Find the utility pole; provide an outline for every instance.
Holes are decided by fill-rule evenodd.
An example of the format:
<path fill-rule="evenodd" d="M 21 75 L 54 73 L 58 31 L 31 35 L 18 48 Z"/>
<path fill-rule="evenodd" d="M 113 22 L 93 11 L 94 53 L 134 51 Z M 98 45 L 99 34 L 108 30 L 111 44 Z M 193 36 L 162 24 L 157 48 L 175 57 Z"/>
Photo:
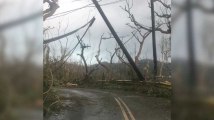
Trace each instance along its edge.
<path fill-rule="evenodd" d="M 100 6 L 96 0 L 92 0 L 92 1 L 95 5 L 100 14 L 108 27 L 112 34 L 116 40 L 118 44 L 122 50 L 129 62 L 136 73 L 138 77 L 140 80 L 144 80 L 144 78 L 140 71 L 134 62 L 130 55 L 121 41 L 119 37 L 113 28 L 111 24 L 105 15 L 103 11 Z"/>
<path fill-rule="evenodd" d="M 154 0 L 151 0 L 151 13 L 152 27 L 152 39 L 153 51 L 153 55 L 154 69 L 154 76 L 156 80 L 157 72 L 157 59 L 156 46 L 156 42 L 155 27 L 155 22 L 154 7 Z"/>
<path fill-rule="evenodd" d="M 187 33 L 188 31 L 187 35 L 188 55 L 189 59 L 188 57 L 189 63 L 189 76 L 190 74 L 189 85 L 190 87 L 194 88 L 196 83 L 196 66 L 195 61 L 194 42 L 194 36 L 193 21 L 192 16 L 193 18 L 192 13 L 193 15 L 192 9 L 193 5 L 192 7 L 192 1 L 190 0 L 186 0 L 186 5 L 188 6 L 187 9 Z"/>

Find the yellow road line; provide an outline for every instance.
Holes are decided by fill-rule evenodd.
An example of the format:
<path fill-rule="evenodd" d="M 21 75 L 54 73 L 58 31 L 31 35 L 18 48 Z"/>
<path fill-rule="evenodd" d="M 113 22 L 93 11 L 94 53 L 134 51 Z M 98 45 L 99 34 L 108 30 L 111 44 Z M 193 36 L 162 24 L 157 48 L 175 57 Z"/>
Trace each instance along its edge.
<path fill-rule="evenodd" d="M 129 120 L 129 119 L 123 107 L 120 102 L 116 97 L 115 99 L 116 101 L 120 107 L 121 110 L 123 114 L 125 120 Z"/>
<path fill-rule="evenodd" d="M 125 103 L 119 96 L 118 98 L 120 102 L 121 100 L 121 102 L 125 107 L 129 114 L 132 120 L 135 120 L 135 118 L 132 113 L 131 111 Z"/>

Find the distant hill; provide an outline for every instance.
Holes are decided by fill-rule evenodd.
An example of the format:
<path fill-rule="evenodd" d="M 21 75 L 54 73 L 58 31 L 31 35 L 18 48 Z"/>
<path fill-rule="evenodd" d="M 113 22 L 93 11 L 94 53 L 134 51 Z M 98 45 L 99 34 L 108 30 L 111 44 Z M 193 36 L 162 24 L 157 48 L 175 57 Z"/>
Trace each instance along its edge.
<path fill-rule="evenodd" d="M 136 78 L 136 76 L 134 72 L 134 71 L 131 70 L 130 67 L 129 67 L 123 63 L 113 63 L 111 64 L 107 62 L 102 62 L 102 64 L 103 64 L 112 70 L 112 71 L 116 76 L 119 79 L 131 79 Z M 153 67 L 154 65 L 153 60 L 149 59 L 142 59 L 144 60 L 140 60 L 139 64 L 137 64 L 138 68 L 140 69 L 141 73 L 144 73 L 145 72 L 144 69 L 145 68 L 147 67 L 149 72 L 149 75 L 152 75 L 153 74 L 152 70 L 153 72 Z M 171 63 L 164 63 L 163 66 L 162 71 L 162 75 L 167 76 L 171 75 L 171 72 L 172 68 Z M 103 67 L 98 64 L 94 64 L 94 65 L 89 66 L 89 69 L 91 69 L 97 66 L 99 70 L 94 73 L 96 74 L 102 74 L 102 75 L 106 73 L 106 71 Z M 160 72 L 159 70 L 162 63 L 163 62 L 158 61 L 158 73 Z"/>

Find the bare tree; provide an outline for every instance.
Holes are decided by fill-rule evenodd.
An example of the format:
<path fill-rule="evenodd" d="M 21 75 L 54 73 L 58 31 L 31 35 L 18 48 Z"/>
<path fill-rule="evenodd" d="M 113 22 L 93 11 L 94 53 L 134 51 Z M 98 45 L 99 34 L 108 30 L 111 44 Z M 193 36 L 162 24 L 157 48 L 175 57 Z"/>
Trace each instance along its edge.
<path fill-rule="evenodd" d="M 115 48 L 113 52 L 112 54 L 112 52 L 107 50 L 106 48 L 106 50 L 110 55 L 110 65 L 108 66 L 102 63 L 102 58 L 99 58 L 100 56 L 101 47 L 103 39 L 104 40 L 108 40 L 114 38 L 111 33 L 110 35 L 109 33 L 109 36 L 105 37 L 104 38 L 104 34 L 102 34 L 100 38 L 100 41 L 98 47 L 97 55 L 95 57 L 99 65 L 103 67 L 106 71 L 107 73 L 107 77 L 106 79 L 110 80 L 114 79 L 112 78 L 113 76 L 112 67 L 113 59 L 117 53 L 117 51 L 121 48 L 117 47 Z M 127 36 L 125 36 L 120 36 L 120 38 L 123 38 Z M 126 43 L 130 40 L 130 38 L 127 42 L 126 40 Z"/>
<path fill-rule="evenodd" d="M 90 78 L 92 73 L 96 70 L 98 69 L 98 67 L 97 65 L 94 69 L 93 67 L 90 71 L 86 60 L 86 59 L 84 55 L 84 51 L 87 47 L 88 48 L 92 46 L 85 45 L 81 40 L 78 35 L 77 37 L 78 41 L 80 41 L 81 52 L 82 53 L 78 54 L 81 58 L 83 61 L 85 69 L 85 76 L 84 80 L 89 80 L 89 78 Z"/>
<path fill-rule="evenodd" d="M 120 62 L 126 66 L 131 70 L 132 70 L 132 66 L 127 62 L 125 55 L 122 51 L 121 53 L 121 49 L 115 48 L 116 52 L 116 55 L 119 61 Z"/>
<path fill-rule="evenodd" d="M 166 3 L 166 1 L 162 0 L 156 0 L 152 2 L 156 2 L 156 1 L 162 4 L 162 8 L 161 6 L 160 9 L 161 13 L 155 11 L 155 13 L 158 18 L 157 22 L 156 20 L 157 25 L 156 26 L 155 31 L 158 31 L 164 34 L 171 34 L 171 5 Z M 149 31 L 151 32 L 152 28 L 146 25 L 141 24 L 139 21 L 137 21 L 135 17 L 131 11 L 131 10 L 133 6 L 133 1 L 126 0 L 126 5 L 123 9 L 123 7 L 121 7 L 129 16 L 129 18 L 134 25 L 133 27 L 136 27 L 137 29 Z M 150 4 L 149 2 L 149 7 L 151 7 Z M 160 19 L 164 19 L 165 20 L 160 20 Z M 162 28 L 167 28 L 165 29 Z"/>
<path fill-rule="evenodd" d="M 86 45 L 82 42 L 80 42 L 81 51 L 81 52 L 82 53 L 78 54 L 81 58 L 83 61 L 85 68 L 85 79 L 88 79 L 89 76 L 88 75 L 89 71 L 88 73 L 88 66 L 84 55 L 84 51 L 85 49 L 91 47 L 87 45 Z M 76 38 L 80 41 L 80 38 L 78 37 Z"/>
<path fill-rule="evenodd" d="M 110 51 L 106 49 L 107 53 L 108 52 L 110 56 L 110 65 L 112 65 L 113 61 L 114 58 L 117 52 L 120 48 L 116 47 L 113 52 L 113 53 Z"/>
<path fill-rule="evenodd" d="M 143 47 L 145 40 L 150 34 L 152 32 L 152 28 L 148 26 L 144 25 L 137 21 L 134 15 L 131 11 L 131 10 L 133 6 L 133 1 L 126 0 L 126 5 L 125 7 L 121 7 L 128 15 L 129 18 L 132 24 L 128 23 L 127 24 L 130 28 L 134 30 L 132 33 L 134 37 L 137 41 L 139 44 L 139 48 L 135 57 L 135 63 L 139 63 L 139 59 L 142 52 Z M 156 0 L 153 2 L 159 2 L 162 6 L 160 8 L 161 13 L 155 11 L 155 13 L 158 18 L 159 19 L 155 22 L 157 23 L 155 29 L 155 31 L 158 31 L 164 34 L 170 34 L 171 32 L 171 14 L 170 9 L 171 11 L 171 5 L 168 5 L 165 1 L 161 0 Z M 149 3 L 149 7 L 151 7 L 150 5 Z M 166 29 L 163 29 L 164 28 Z"/>
<path fill-rule="evenodd" d="M 135 63 L 138 64 L 139 63 L 139 59 L 142 52 L 143 47 L 145 40 L 151 32 L 152 31 L 149 31 L 143 34 L 140 34 L 142 33 L 138 30 L 141 37 L 140 39 L 136 34 L 132 32 L 132 33 L 134 37 L 137 41 L 139 44 L 139 48 L 137 53 L 135 57 Z"/>
<path fill-rule="evenodd" d="M 169 38 L 167 38 L 163 36 L 160 44 L 161 52 L 162 57 L 161 55 L 161 57 L 162 61 L 160 67 L 160 69 L 159 76 L 162 77 L 162 73 L 163 67 L 166 62 L 168 62 L 168 60 L 171 56 L 171 44 Z"/>
<path fill-rule="evenodd" d="M 131 4 L 128 0 L 126 0 L 126 6 L 124 8 L 120 7 L 130 16 L 128 16 L 131 21 L 134 25 L 129 24 L 129 23 L 127 24 L 130 28 L 134 30 L 132 33 L 133 37 L 136 39 L 139 44 L 139 48 L 137 53 L 135 57 L 135 62 L 136 64 L 139 63 L 139 58 L 142 52 L 143 46 L 145 40 L 149 35 L 152 31 L 150 29 L 146 29 L 146 26 L 145 29 L 141 29 L 144 27 L 138 22 L 137 22 L 134 16 L 131 12 L 131 10 L 133 6 L 133 0 Z"/>
<path fill-rule="evenodd" d="M 104 33 L 103 35 L 102 33 L 98 47 L 97 55 L 95 57 L 99 65 L 100 65 L 104 68 L 105 68 L 108 73 L 110 71 L 108 67 L 101 62 L 102 61 L 102 57 L 100 60 L 99 56 L 100 58 L 100 51 L 103 38 Z"/>
<path fill-rule="evenodd" d="M 155 0 L 152 2 L 156 2 L 160 4 L 159 10 L 158 11 L 154 11 L 157 18 L 156 23 L 156 28 L 155 30 L 160 32 L 164 34 L 171 34 L 171 4 L 168 2 L 171 2 L 171 0 Z M 149 2 L 149 6 L 151 9 L 151 5 Z"/>

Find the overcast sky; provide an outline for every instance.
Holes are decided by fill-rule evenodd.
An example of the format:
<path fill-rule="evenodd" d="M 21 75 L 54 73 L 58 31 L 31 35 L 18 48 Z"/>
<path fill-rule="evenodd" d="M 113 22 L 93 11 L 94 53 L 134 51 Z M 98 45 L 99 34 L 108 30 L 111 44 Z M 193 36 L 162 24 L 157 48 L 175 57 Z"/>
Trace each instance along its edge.
<path fill-rule="evenodd" d="M 66 26 L 68 25 L 66 32 L 71 31 L 79 27 L 89 21 L 93 16 L 97 19 L 84 38 L 84 43 L 93 46 L 85 50 L 85 54 L 86 58 L 91 59 L 93 63 L 96 62 L 95 58 L 96 52 L 97 54 L 98 45 L 100 37 L 104 32 L 106 37 L 110 32 L 97 10 L 93 7 L 82 9 L 74 12 L 67 15 L 63 16 L 53 19 L 49 19 L 44 22 L 44 27 L 50 26 L 55 28 L 49 31 L 49 36 L 45 36 L 46 38 L 50 38 L 58 35 L 57 31 L 60 25 L 60 35 L 64 33 Z M 123 41 L 125 41 L 131 37 L 131 33 L 132 29 L 130 29 L 125 23 L 131 23 L 126 12 L 125 12 L 120 8 L 125 6 L 125 2 L 118 3 L 106 6 L 102 6 L 102 8 L 109 20 L 112 24 L 115 30 L 119 36 L 126 36 Z M 132 12 L 135 16 L 137 20 L 144 25 L 151 26 L 150 19 L 150 11 L 147 0 L 134 0 Z M 84 6 L 91 3 L 91 0 L 59 0 L 59 5 L 60 7 L 55 14 L 70 10 Z M 111 39 L 109 40 L 105 40 L 102 42 L 100 59 L 101 57 L 103 61 L 109 61 L 109 54 L 106 50 L 113 52 L 116 45 L 115 39 Z M 143 47 L 142 53 L 140 58 L 148 58 L 153 59 L 152 50 L 152 40 L 150 35 L 146 40 Z M 136 49 L 134 48 L 138 49 L 139 45 L 135 39 L 133 39 L 125 45 L 130 54 L 134 57 Z M 68 37 L 70 46 L 71 50 L 77 42 L 76 35 L 72 35 Z M 161 36 L 158 31 L 156 36 L 157 42 L 158 59 L 160 59 L 160 49 L 159 45 Z M 76 55 L 81 52 L 79 46 L 74 53 L 71 58 L 76 61 L 80 60 L 80 57 Z M 50 44 L 53 48 L 58 49 L 59 42 L 55 42 Z M 103 0 L 100 4 L 112 2 L 118 0 Z M 76 34 L 81 36 L 85 29 L 83 29 Z M 160 4 L 156 4 L 156 9 L 158 10 Z M 60 40 L 64 43 L 66 43 L 62 41 L 67 41 L 64 39 Z M 115 56 L 115 63 L 117 60 Z"/>
<path fill-rule="evenodd" d="M 94 7 L 82 9 L 58 18 L 47 20 L 43 23 L 43 28 L 42 25 L 42 17 L 35 20 L 27 23 L 22 26 L 7 30 L 2 32 L 5 36 L 7 40 L 7 44 L 6 49 L 7 56 L 12 56 L 13 60 L 15 55 L 15 57 L 20 59 L 24 59 L 24 55 L 29 51 L 28 48 L 33 48 L 37 50 L 37 51 L 32 59 L 42 64 L 43 55 L 42 54 L 42 29 L 48 26 L 54 27 L 54 29 L 51 29 L 49 33 L 49 38 L 53 37 L 58 36 L 57 31 L 59 27 L 59 23 L 61 23 L 60 27 L 60 31 L 59 35 L 64 34 L 64 32 L 69 32 L 81 26 L 93 17 L 97 18 L 95 22 L 88 32 L 84 38 L 84 43 L 93 46 L 85 51 L 86 58 L 94 63 L 96 62 L 95 57 L 98 48 L 98 44 L 100 37 L 104 32 L 106 36 L 110 32 L 106 26 L 100 15 Z M 210 58 L 211 54 L 207 54 L 207 51 L 213 51 L 213 49 L 207 49 L 209 48 L 213 48 L 213 39 L 212 34 L 208 33 L 209 39 L 211 40 L 207 42 L 209 47 L 203 46 L 204 40 L 202 37 L 205 30 L 207 26 L 211 28 L 210 32 L 212 32 L 213 19 L 213 15 L 208 14 L 208 15 L 195 9 L 194 14 L 194 28 L 197 54 L 197 58 L 203 61 L 211 62 Z M 41 10 L 43 5 L 42 1 L 38 2 L 37 0 L 0 0 L 0 4 L 4 3 L 1 9 L 0 13 L 1 17 L 0 22 L 1 24 L 14 19 L 20 18 L 27 15 Z M 132 30 L 125 24 L 130 22 L 128 16 L 119 6 L 125 7 L 125 2 L 121 2 L 116 4 L 106 6 L 102 6 L 103 9 L 113 26 L 117 33 L 121 36 L 130 36 Z M 176 21 L 172 26 L 172 58 L 184 58 L 187 56 L 186 43 L 186 24 L 185 14 L 182 14 Z M 132 11 L 138 21 L 143 24 L 150 26 L 150 10 L 148 6 L 147 0 L 134 0 L 133 8 Z M 60 7 L 55 14 L 81 7 L 92 2 L 89 0 L 59 0 Z M 113 51 L 116 45 L 116 43 L 114 39 L 103 41 L 101 48 L 101 57 L 103 61 L 109 61 L 109 53 L 105 50 Z M 151 34 L 145 41 L 141 58 L 152 58 L 152 45 Z M 135 45 L 137 45 L 135 38 L 125 45 L 131 55 L 134 56 L 135 50 Z M 70 46 L 69 47 L 71 50 L 77 42 L 75 35 L 68 36 Z M 160 59 L 160 49 L 159 45 L 161 37 L 160 33 L 156 31 L 157 47 L 158 59 Z M 82 59 L 76 54 L 80 53 L 80 47 L 78 47 L 75 52 L 71 57 L 71 61 L 78 61 Z M 54 42 L 50 44 L 52 48 L 59 52 L 58 45 L 59 47 L 59 42 Z M 30 38 L 35 43 L 30 46 L 26 45 L 26 37 Z M 82 36 L 85 28 L 75 34 Z M 117 0 L 102 0 L 101 4 Z M 156 2 L 154 7 L 158 10 L 159 6 Z M 48 36 L 44 36 L 44 40 L 48 38 Z M 65 39 L 61 39 L 62 43 L 64 43 Z M 174 6 L 173 11 L 177 10 Z M 129 38 L 130 37 L 126 37 L 124 41 Z M 113 61 L 117 62 L 117 58 Z M 176 0 L 177 3 L 181 0 Z M 68 24 L 67 30 L 65 29 Z M 208 1 L 213 1 L 211 0 L 205 0 Z M 44 5 L 43 9 L 46 7 Z M 140 46 L 136 46 L 137 48 Z M 213 54 L 212 52 L 209 53 Z"/>

